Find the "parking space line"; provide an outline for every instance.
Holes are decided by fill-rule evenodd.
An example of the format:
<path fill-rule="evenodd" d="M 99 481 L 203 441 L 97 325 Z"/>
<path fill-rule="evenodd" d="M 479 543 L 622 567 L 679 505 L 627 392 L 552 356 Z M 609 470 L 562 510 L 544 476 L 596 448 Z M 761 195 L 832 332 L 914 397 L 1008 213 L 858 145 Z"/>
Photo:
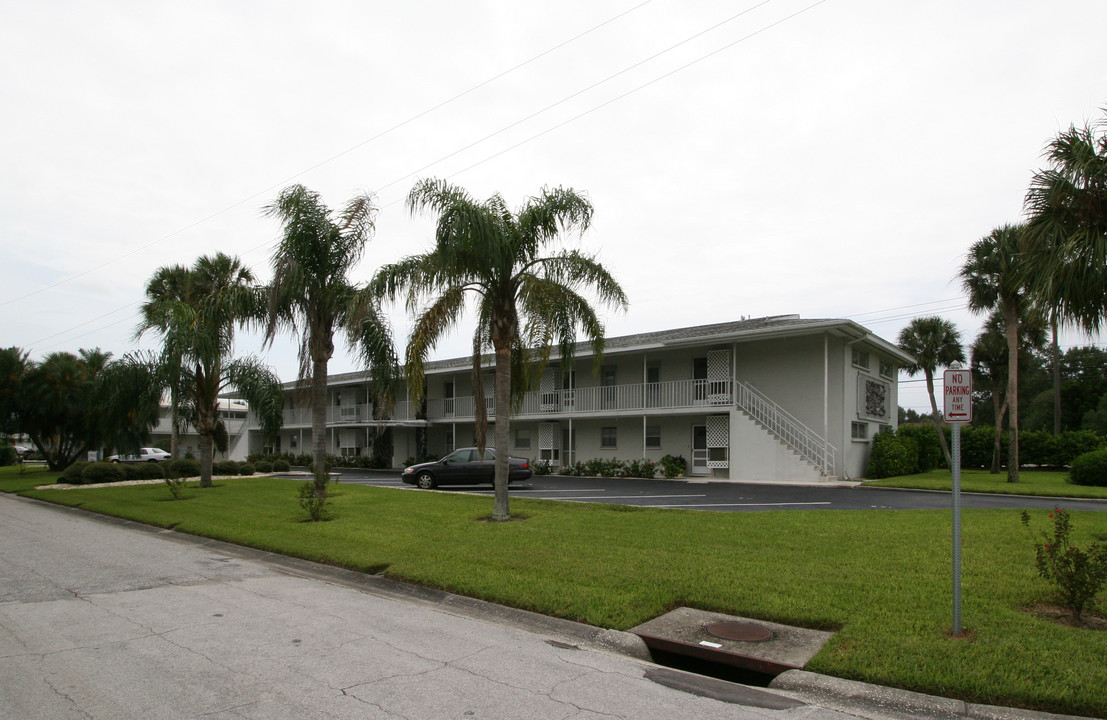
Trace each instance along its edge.
<path fill-rule="evenodd" d="M 695 507 L 769 507 L 799 505 L 805 506 L 816 505 L 831 505 L 832 503 L 828 501 L 820 501 L 818 502 L 788 502 L 766 503 L 711 503 L 689 504 L 675 505 L 677 504 L 655 505 L 649 507 L 672 508 Z"/>

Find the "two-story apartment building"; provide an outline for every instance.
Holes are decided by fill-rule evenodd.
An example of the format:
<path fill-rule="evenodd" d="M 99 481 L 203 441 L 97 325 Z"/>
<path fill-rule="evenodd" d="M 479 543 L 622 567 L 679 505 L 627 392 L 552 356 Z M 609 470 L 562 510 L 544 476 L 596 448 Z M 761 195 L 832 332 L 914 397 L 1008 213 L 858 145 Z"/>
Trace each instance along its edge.
<path fill-rule="evenodd" d="M 859 477 L 864 471 L 873 434 L 897 423 L 897 369 L 912 358 L 852 320 L 808 319 L 785 315 L 609 338 L 597 372 L 589 345 L 581 343 L 571 364 L 555 358 L 512 416 L 510 454 L 549 461 L 554 467 L 600 457 L 658 460 L 667 454 L 684 456 L 690 476 L 749 481 L 799 482 Z M 341 455 L 368 454 L 372 436 L 382 426 L 393 427 L 394 468 L 416 456 L 416 431 L 424 428 L 428 453 L 435 457 L 474 442 L 474 393 L 470 357 L 427 363 L 425 414 L 401 396 L 386 420 L 374 420 L 370 389 L 364 372 L 329 377 L 328 452 Z M 286 415 L 278 449 L 295 453 L 310 452 L 310 408 L 295 405 L 294 383 L 287 383 Z M 497 414 L 491 360 L 487 362 L 482 389 L 492 425 Z M 252 429 L 250 451 L 262 451 L 260 434 Z"/>

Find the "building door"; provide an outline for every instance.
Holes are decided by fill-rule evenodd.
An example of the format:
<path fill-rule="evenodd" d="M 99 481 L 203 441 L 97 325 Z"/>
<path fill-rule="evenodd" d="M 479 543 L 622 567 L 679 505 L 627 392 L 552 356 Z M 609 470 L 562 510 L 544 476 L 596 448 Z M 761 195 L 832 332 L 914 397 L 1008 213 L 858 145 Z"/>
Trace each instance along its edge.
<path fill-rule="evenodd" d="M 705 475 L 709 474 L 708 461 L 709 455 L 707 429 L 707 425 L 694 425 L 692 428 L 692 460 L 691 475 Z"/>
<path fill-rule="evenodd" d="M 706 404 L 708 393 L 708 361 L 707 357 L 693 358 L 693 396 L 694 404 Z"/>
<path fill-rule="evenodd" d="M 455 417 L 454 384 L 451 380 L 444 383 L 443 396 L 444 415 L 447 417 Z"/>

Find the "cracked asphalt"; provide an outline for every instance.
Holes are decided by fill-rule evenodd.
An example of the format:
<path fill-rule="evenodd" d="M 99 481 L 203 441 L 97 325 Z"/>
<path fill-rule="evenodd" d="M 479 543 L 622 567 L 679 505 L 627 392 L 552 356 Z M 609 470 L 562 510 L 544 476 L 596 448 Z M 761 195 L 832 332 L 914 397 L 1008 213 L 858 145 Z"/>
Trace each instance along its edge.
<path fill-rule="evenodd" d="M 427 590 L 390 590 L 387 579 L 376 587 L 348 573 L 252 551 L 0 495 L 0 718 L 111 718 L 299 719 L 364 718 L 548 718 L 561 720 L 603 718 L 844 718 L 848 715 L 766 691 L 688 676 L 581 642 L 580 634 L 558 632 L 560 620 L 525 620 L 527 614 Z"/>

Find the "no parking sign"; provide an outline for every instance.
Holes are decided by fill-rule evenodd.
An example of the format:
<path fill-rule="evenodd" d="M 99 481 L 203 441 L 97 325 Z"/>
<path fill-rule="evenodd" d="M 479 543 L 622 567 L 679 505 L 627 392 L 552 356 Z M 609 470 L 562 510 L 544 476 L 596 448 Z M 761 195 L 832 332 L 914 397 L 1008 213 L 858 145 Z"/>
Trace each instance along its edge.
<path fill-rule="evenodd" d="M 968 423 L 972 421 L 972 371 L 967 369 L 946 369 L 944 373 L 944 419 L 950 423 Z"/>

